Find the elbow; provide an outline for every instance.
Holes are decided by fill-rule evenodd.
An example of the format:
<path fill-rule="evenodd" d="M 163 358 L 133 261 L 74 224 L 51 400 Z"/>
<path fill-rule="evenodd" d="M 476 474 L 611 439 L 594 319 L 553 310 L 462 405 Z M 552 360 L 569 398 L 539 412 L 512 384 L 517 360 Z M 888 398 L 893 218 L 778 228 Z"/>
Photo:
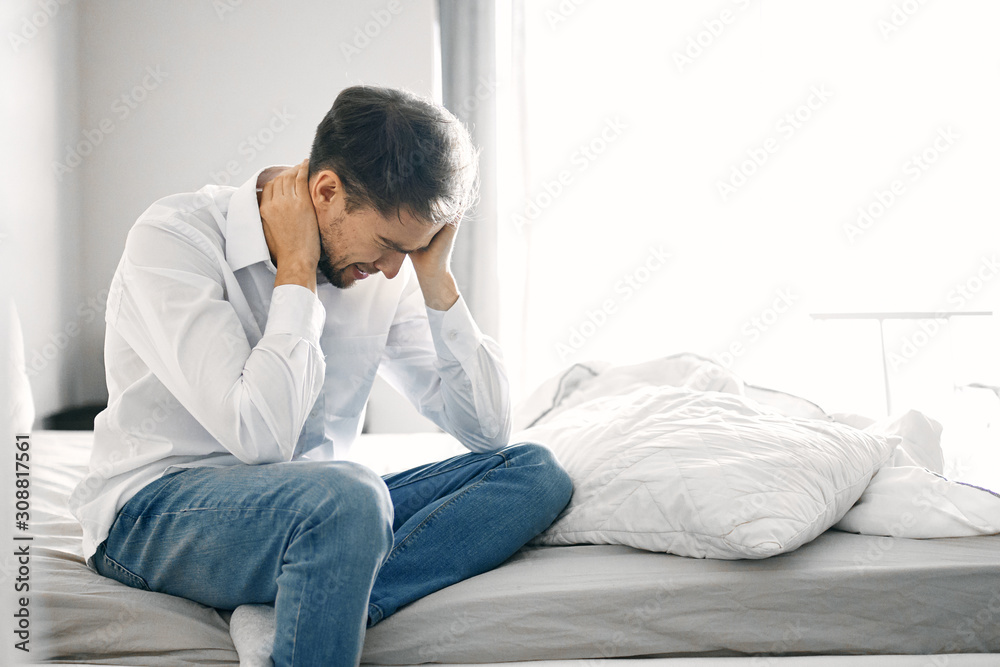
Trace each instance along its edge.
<path fill-rule="evenodd" d="M 489 431 L 483 433 L 483 445 L 486 451 L 494 451 L 508 446 L 512 429 L 512 416 L 509 401 L 506 400 L 502 402 L 497 411 L 491 418 L 488 424 Z"/>
<path fill-rule="evenodd" d="M 494 451 L 507 446 L 512 431 L 512 412 L 508 395 L 505 387 L 502 391 L 493 392 L 493 396 L 489 399 L 476 393 L 474 405 L 479 424 L 476 440 L 480 441 L 481 451 Z"/>
<path fill-rule="evenodd" d="M 227 449 L 243 463 L 249 466 L 292 461 L 309 419 L 316 416 L 314 406 L 322 390 L 326 366 L 320 349 L 303 338 L 283 334 L 271 337 L 266 346 L 263 339 L 252 349 L 241 372 L 227 388 L 219 403 L 221 408 L 214 417 L 226 439 L 221 441 Z"/>
<path fill-rule="evenodd" d="M 247 382 L 245 372 L 239 387 L 242 391 L 236 416 L 235 431 L 235 447 L 229 447 L 241 462 L 250 465 L 287 462 L 292 460 L 311 414 L 311 409 L 322 388 L 322 378 L 318 376 L 311 381 L 303 401 L 295 400 L 295 394 L 286 395 L 283 400 L 278 400 L 259 391 L 259 385 Z"/>
<path fill-rule="evenodd" d="M 509 442 L 512 429 L 512 411 L 509 398 L 503 401 L 501 410 L 499 412 L 499 419 L 497 420 L 499 425 L 498 431 L 493 440 L 504 443 L 500 446 L 506 446 Z"/>
<path fill-rule="evenodd" d="M 468 448 L 477 453 L 489 453 L 497 451 L 506 447 L 510 444 L 511 424 L 509 413 L 505 419 L 498 422 L 494 422 L 494 427 L 487 432 L 485 430 L 469 438 L 468 443 Z"/>
<path fill-rule="evenodd" d="M 509 408 L 502 422 L 498 433 L 494 436 L 493 440 L 499 449 L 508 445 L 510 440 L 512 425 L 510 411 Z"/>
<path fill-rule="evenodd" d="M 296 430 L 294 425 L 290 428 L 280 428 L 278 420 L 265 418 L 272 415 L 266 415 L 255 409 L 249 409 L 239 414 L 231 442 L 225 446 L 241 462 L 248 465 L 261 465 L 271 463 L 286 462 L 292 460 L 301 430 L 301 426 Z M 246 407 L 254 408 L 252 404 Z"/>

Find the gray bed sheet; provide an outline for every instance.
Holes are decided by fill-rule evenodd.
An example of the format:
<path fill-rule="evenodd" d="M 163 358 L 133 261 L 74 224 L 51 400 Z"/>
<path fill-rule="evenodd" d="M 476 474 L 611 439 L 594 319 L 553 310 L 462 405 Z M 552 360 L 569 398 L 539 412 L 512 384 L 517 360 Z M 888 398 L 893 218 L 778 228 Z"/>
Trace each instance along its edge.
<path fill-rule="evenodd" d="M 1000 536 L 927 540 L 916 540 L 863 536 L 831 530 L 794 552 L 762 560 L 721 561 L 692 559 L 616 546 L 537 547 L 524 549 L 499 568 L 452 586 L 410 605 L 368 632 L 362 661 L 387 665 L 421 662 L 470 662 L 642 656 L 781 654 L 904 654 L 1000 652 Z"/>

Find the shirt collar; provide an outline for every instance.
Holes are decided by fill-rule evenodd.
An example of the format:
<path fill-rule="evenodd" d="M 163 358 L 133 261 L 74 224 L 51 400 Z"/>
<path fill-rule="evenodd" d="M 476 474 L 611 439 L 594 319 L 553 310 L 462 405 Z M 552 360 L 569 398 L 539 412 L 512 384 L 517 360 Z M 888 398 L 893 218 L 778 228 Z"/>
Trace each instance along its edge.
<path fill-rule="evenodd" d="M 238 188 L 231 198 L 226 217 L 227 224 L 226 235 L 226 258 L 231 268 L 235 271 L 259 262 L 264 261 L 271 273 L 276 273 L 276 268 L 270 258 L 270 254 L 263 231 L 256 191 L 258 178 L 262 172 L 273 167 L 288 167 L 284 165 L 270 165 L 258 170 Z"/>

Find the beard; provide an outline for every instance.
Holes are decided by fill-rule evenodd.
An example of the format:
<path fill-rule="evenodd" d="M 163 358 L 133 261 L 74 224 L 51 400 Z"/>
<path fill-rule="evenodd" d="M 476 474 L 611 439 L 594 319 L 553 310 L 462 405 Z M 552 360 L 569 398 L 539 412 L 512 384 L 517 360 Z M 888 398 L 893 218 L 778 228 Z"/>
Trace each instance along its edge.
<path fill-rule="evenodd" d="M 353 286 L 354 282 L 348 278 L 347 273 L 350 268 L 338 269 L 334 266 L 322 243 L 321 242 L 320 256 L 318 264 L 318 268 L 320 272 L 331 284 L 340 289 L 345 289 Z"/>

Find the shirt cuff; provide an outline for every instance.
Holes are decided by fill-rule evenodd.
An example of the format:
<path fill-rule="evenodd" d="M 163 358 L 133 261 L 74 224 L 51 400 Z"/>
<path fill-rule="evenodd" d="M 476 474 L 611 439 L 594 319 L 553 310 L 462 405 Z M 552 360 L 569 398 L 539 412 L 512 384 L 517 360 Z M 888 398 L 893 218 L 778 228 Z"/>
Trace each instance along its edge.
<path fill-rule="evenodd" d="M 284 284 L 274 288 L 271 299 L 264 335 L 277 334 L 289 334 L 298 336 L 318 346 L 321 334 L 324 327 L 326 314 L 325 309 L 316 294 L 304 286 L 292 284 Z"/>
<path fill-rule="evenodd" d="M 483 335 L 473 319 L 461 294 L 457 300 L 446 312 L 427 308 L 428 318 L 433 341 L 439 358 L 448 361 L 464 362 L 475 354 L 482 343 Z"/>

